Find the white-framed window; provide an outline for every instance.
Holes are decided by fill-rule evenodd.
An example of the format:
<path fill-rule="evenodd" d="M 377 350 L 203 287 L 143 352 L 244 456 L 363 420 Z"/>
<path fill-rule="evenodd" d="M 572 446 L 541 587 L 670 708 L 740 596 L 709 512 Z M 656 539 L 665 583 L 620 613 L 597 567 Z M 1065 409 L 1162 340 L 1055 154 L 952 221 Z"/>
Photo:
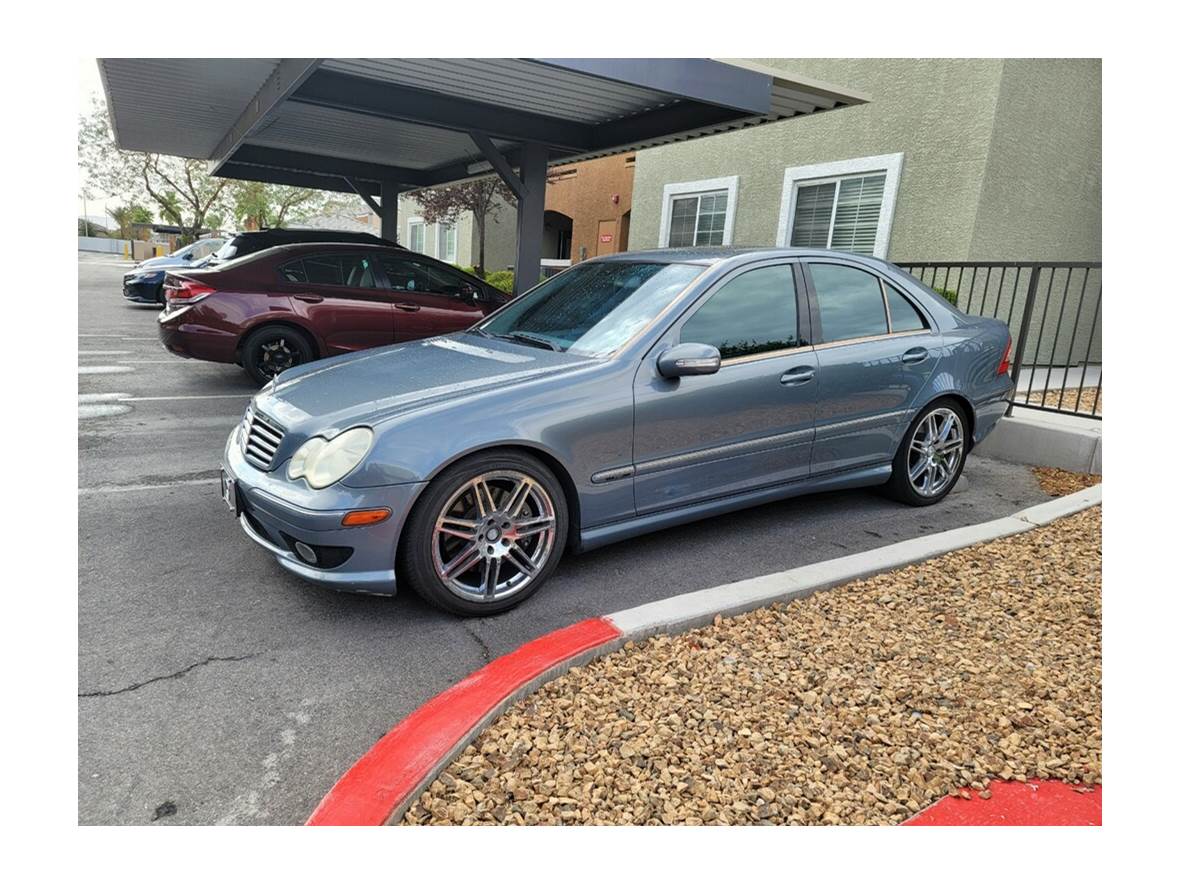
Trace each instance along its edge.
<path fill-rule="evenodd" d="M 436 234 L 437 240 L 436 244 L 437 256 L 440 260 L 453 264 L 457 259 L 457 225 L 453 222 L 439 222 L 436 227 Z"/>
<path fill-rule="evenodd" d="M 808 248 L 823 248 L 886 257 L 889 238 L 901 173 L 903 154 L 897 153 L 785 169 L 777 241 L 778 245 Z"/>
<path fill-rule="evenodd" d="M 413 217 L 408 220 L 408 248 L 412 251 L 424 254 L 425 250 L 425 239 L 426 227 L 423 219 L 419 217 Z"/>
<path fill-rule="evenodd" d="M 738 180 L 738 175 L 730 177 L 669 184 L 664 186 L 659 243 L 661 247 L 728 245 L 732 242 Z"/>

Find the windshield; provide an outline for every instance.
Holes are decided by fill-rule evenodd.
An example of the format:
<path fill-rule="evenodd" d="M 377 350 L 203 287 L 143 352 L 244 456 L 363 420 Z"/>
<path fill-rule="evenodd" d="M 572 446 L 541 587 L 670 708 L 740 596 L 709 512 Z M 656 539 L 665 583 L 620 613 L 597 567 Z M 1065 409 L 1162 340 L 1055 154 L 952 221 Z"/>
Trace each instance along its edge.
<path fill-rule="evenodd" d="M 220 261 L 227 261 L 236 256 L 238 249 L 237 242 L 239 238 L 235 237 L 228 240 L 214 253 L 214 257 Z"/>
<path fill-rule="evenodd" d="M 611 261 L 576 266 L 554 277 L 505 307 L 474 329 L 479 334 L 516 341 L 523 344 L 589 356 L 604 356 L 612 353 L 645 327 L 703 270 L 695 265 Z"/>

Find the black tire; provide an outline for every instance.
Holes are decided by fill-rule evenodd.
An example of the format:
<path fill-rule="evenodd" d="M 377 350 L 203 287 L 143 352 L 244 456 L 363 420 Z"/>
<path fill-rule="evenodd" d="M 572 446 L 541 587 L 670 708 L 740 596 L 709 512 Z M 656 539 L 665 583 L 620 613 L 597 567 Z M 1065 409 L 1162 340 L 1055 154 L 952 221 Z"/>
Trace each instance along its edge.
<path fill-rule="evenodd" d="M 520 604 L 540 588 L 556 570 L 565 547 L 569 529 L 569 510 L 561 483 L 544 463 L 527 453 L 510 450 L 492 450 L 463 459 L 440 473 L 417 501 L 402 532 L 399 548 L 399 571 L 406 584 L 425 601 L 441 609 L 463 616 L 485 616 L 503 612 Z M 527 491 L 519 521 L 544 520 L 546 506 L 552 506 L 553 530 L 540 533 L 530 551 L 531 538 L 510 541 L 506 535 L 517 528 L 515 519 L 508 529 L 508 509 L 512 476 L 525 476 L 544 492 Z M 483 585 L 498 588 L 500 579 L 505 582 L 505 590 L 493 598 L 475 600 L 450 587 L 438 571 L 444 554 L 457 561 L 468 546 L 479 553 L 471 568 L 451 576 L 457 582 L 466 575 L 482 580 Z M 470 516 L 472 539 L 436 536 L 435 525 L 443 513 Z M 544 544 L 544 561 L 531 578 L 517 566 L 508 550 L 517 545 L 528 556 L 540 556 Z M 476 478 L 489 477 L 486 484 L 491 490 L 492 504 L 477 510 L 466 489 Z M 488 580 L 488 559 L 480 552 L 486 543 L 489 554 L 497 550 L 496 580 Z M 511 581 L 523 578 L 517 590 L 511 589 Z M 505 519 L 503 532 L 492 519 Z M 444 553 L 444 545 L 455 545 L 451 554 Z M 470 506 L 470 511 L 460 514 L 461 509 Z"/>
<path fill-rule="evenodd" d="M 162 307 L 166 307 L 167 304 L 163 289 L 163 284 L 161 283 L 156 290 L 156 302 Z"/>
<path fill-rule="evenodd" d="M 273 376 L 285 369 L 314 360 L 314 351 L 311 343 L 305 334 L 289 326 L 269 325 L 252 331 L 243 342 L 241 348 L 241 362 L 244 369 L 258 384 L 263 385 L 270 381 Z"/>
<path fill-rule="evenodd" d="M 963 408 L 955 400 L 943 399 L 928 404 L 915 418 L 903 436 L 893 460 L 891 477 L 882 489 L 889 497 L 911 506 L 928 506 L 939 503 L 953 490 L 961 475 L 965 464 L 969 442 L 968 431 L 969 425 Z M 929 495 L 919 491 L 910 477 L 911 459 L 911 448 L 915 438 L 931 413 L 949 411 L 956 415 L 961 436 L 960 455 L 950 471 L 949 481 Z"/>

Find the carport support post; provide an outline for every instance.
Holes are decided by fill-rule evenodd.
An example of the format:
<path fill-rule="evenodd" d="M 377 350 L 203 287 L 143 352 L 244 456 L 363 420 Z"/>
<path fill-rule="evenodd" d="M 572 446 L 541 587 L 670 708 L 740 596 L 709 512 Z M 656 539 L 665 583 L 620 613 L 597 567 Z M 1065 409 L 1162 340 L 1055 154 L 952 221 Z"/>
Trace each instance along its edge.
<path fill-rule="evenodd" d="M 543 234 L 545 195 L 548 158 L 548 151 L 545 146 L 529 142 L 523 147 L 520 157 L 520 178 L 524 193 L 518 197 L 517 214 L 517 245 L 513 294 L 518 295 L 536 285 L 540 279 L 540 266 Z"/>
<path fill-rule="evenodd" d="M 392 182 L 382 182 L 380 186 L 380 199 L 381 237 L 396 243 L 398 236 L 398 204 L 399 188 L 397 184 Z"/>

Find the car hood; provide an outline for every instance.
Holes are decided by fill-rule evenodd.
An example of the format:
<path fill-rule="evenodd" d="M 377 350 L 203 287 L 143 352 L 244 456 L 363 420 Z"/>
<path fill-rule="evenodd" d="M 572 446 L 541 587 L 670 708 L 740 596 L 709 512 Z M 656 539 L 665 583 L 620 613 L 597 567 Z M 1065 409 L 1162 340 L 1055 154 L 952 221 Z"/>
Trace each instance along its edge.
<path fill-rule="evenodd" d="M 254 401 L 257 409 L 302 436 L 337 432 L 359 424 L 374 425 L 412 411 L 590 367 L 599 361 L 477 336 L 466 332 L 350 354 L 308 364 L 288 371 L 262 389 Z"/>

